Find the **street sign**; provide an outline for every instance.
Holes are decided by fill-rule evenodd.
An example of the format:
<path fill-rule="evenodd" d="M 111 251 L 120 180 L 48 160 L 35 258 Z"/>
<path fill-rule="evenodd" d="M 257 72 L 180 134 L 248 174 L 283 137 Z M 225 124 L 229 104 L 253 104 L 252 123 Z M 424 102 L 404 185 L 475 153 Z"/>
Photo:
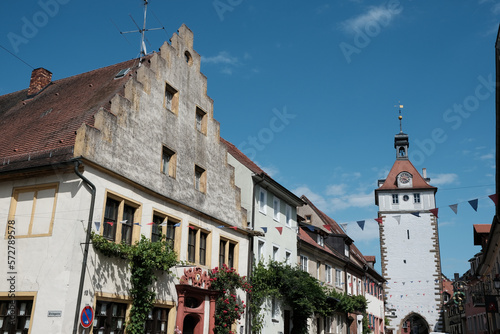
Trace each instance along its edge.
<path fill-rule="evenodd" d="M 80 318 L 82 327 L 87 328 L 88 328 L 92 325 L 94 317 L 94 313 L 92 307 L 90 306 L 85 306 L 82 311 L 81 316 Z"/>

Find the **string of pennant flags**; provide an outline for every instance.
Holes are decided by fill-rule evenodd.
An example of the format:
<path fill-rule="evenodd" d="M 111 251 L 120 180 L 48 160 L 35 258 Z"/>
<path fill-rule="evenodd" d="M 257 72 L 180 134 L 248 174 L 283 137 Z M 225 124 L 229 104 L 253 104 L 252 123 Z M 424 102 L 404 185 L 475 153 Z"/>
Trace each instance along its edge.
<path fill-rule="evenodd" d="M 236 226 L 228 226 L 221 225 L 216 227 L 220 229 L 226 228 L 230 228 L 236 230 L 239 228 Z M 94 224 L 97 231 L 99 231 L 101 226 L 101 222 L 99 221 L 95 221 Z M 107 221 L 103 223 L 110 225 L 110 226 L 114 226 L 115 222 Z M 158 224 L 159 228 L 167 225 L 167 221 Z M 171 226 L 176 227 L 180 227 L 181 223 L 180 222 L 173 225 Z M 122 224 L 127 224 L 128 220 L 124 220 L 119 222 Z M 133 224 L 142 227 L 141 223 L 137 222 Z M 155 224 L 154 222 L 150 222 L 145 224 L 146 225 L 151 225 Z M 196 227 L 189 225 L 188 227 L 191 229 L 196 229 Z M 283 229 L 278 227 L 277 227 L 277 229 Z M 280 233 L 281 235 L 281 230 Z"/>
<path fill-rule="evenodd" d="M 467 201 L 474 211 L 478 212 L 477 211 L 479 200 L 480 199 L 477 198 Z M 459 203 L 455 203 L 447 206 L 456 214 L 458 214 L 458 205 Z M 496 206 L 498 202 L 498 198 L 497 194 L 494 194 L 487 196 L 492 200 Z M 365 220 L 361 220 L 355 221 L 362 230 L 364 230 L 365 223 L 367 219 Z M 435 208 L 429 210 L 437 219 L 438 217 L 439 208 Z M 384 224 L 382 218 L 376 218 L 372 220 L 374 220 L 380 224 Z M 411 212 L 411 214 L 419 218 L 421 212 Z M 392 216 L 397 220 L 399 224 L 400 222 L 401 215 Z"/>

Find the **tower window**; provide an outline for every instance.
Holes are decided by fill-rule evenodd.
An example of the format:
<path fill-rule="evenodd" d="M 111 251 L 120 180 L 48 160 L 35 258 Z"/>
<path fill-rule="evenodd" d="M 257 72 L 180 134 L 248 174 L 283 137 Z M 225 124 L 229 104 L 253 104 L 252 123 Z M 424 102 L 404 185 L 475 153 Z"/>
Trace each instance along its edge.
<path fill-rule="evenodd" d="M 410 234 L 408 229 L 407 232 L 407 238 L 410 239 Z"/>
<path fill-rule="evenodd" d="M 404 157 L 406 156 L 406 152 L 404 147 L 400 147 L 399 150 L 399 155 L 400 157 Z"/>
<path fill-rule="evenodd" d="M 420 200 L 420 195 L 419 193 L 415 193 L 414 196 L 414 203 L 418 203 L 422 202 Z"/>
<path fill-rule="evenodd" d="M 393 194 L 392 196 L 392 200 L 393 204 L 398 204 L 399 202 L 398 196 L 397 194 Z"/>

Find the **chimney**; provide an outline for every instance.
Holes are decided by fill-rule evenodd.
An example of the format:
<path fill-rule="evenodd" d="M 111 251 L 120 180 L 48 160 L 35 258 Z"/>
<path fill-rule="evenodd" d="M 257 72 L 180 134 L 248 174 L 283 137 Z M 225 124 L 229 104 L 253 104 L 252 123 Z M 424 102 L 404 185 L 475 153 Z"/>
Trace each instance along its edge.
<path fill-rule="evenodd" d="M 422 175 L 424 179 L 427 179 L 427 175 L 426 168 L 422 168 Z"/>
<path fill-rule="evenodd" d="M 28 97 L 31 97 L 37 94 L 47 86 L 50 84 L 52 76 L 51 72 L 43 68 L 37 68 L 32 71 L 32 73 L 30 83 L 28 90 Z"/>

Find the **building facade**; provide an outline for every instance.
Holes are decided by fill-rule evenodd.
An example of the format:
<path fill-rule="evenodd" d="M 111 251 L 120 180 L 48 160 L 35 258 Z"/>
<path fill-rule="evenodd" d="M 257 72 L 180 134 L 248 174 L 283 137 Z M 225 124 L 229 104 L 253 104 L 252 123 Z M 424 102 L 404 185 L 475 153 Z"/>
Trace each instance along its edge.
<path fill-rule="evenodd" d="M 3 250 L 13 245 L 16 259 L 10 270 L 12 281 L 0 281 L 0 305 L 1 327 L 5 333 L 81 333 L 80 314 L 85 305 L 94 309 L 93 333 L 122 333 L 131 310 L 130 271 L 125 260 L 103 256 L 87 243 L 90 232 L 101 235 L 111 243 L 133 244 L 143 236 L 154 241 L 165 235 L 182 264 L 175 267 L 172 275 L 158 273 L 158 278 L 153 287 L 156 293 L 155 305 L 146 322 L 146 333 L 172 333 L 177 326 L 184 333 L 206 334 L 214 328 L 215 299 L 207 275 L 211 269 L 224 264 L 235 269 L 242 275 L 247 275 L 249 239 L 246 210 L 241 207 L 239 190 L 234 184 L 234 169 L 227 164 L 227 152 L 219 137 L 219 124 L 213 117 L 213 102 L 207 95 L 207 79 L 200 72 L 200 56 L 193 50 L 193 34 L 184 24 L 157 53 L 68 78 L 52 82 L 50 71 L 34 69 L 29 89 L 0 97 L 0 130 L 4 134 L 0 140 L 0 215 L 0 228 L 6 232 L 0 243 Z M 233 329 L 239 332 L 247 330 L 244 317 Z M 12 324 L 7 318 L 10 307 L 15 314 Z"/>

